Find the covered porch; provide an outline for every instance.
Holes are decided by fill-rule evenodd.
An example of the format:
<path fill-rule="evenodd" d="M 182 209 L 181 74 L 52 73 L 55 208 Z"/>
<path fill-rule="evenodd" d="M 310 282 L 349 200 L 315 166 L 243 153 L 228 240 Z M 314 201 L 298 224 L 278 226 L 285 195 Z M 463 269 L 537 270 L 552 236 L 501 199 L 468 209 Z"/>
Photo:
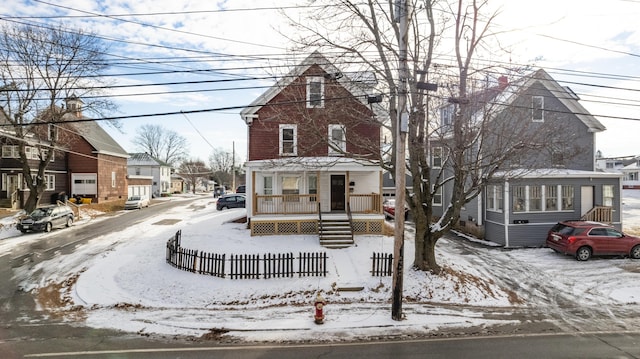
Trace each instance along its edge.
<path fill-rule="evenodd" d="M 382 209 L 382 171 L 380 167 L 369 162 L 343 158 L 308 158 L 303 161 L 297 158 L 295 164 L 290 161 L 259 161 L 247 163 L 247 215 L 253 235 L 318 233 L 318 221 L 330 215 L 351 220 L 353 233 L 381 233 L 384 221 L 384 215 Z"/>

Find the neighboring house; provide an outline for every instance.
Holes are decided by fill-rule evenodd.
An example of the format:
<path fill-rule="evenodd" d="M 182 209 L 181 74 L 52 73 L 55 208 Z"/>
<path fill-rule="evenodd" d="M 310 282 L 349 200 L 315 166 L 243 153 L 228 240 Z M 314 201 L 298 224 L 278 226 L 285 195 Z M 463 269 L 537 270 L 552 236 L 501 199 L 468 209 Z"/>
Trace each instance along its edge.
<path fill-rule="evenodd" d="M 127 178 L 127 152 L 95 121 L 83 116 L 82 111 L 82 101 L 74 96 L 66 100 L 67 109 L 71 109 L 75 111 L 66 115 L 65 120 L 71 121 L 78 120 L 86 120 L 78 122 L 63 123 L 59 125 L 59 131 L 64 131 L 69 138 L 68 145 L 68 173 L 70 181 L 69 193 L 90 198 L 97 203 L 114 200 L 125 199 L 128 193 Z"/>
<path fill-rule="evenodd" d="M 316 233 L 325 228 L 323 221 L 334 218 L 348 221 L 350 211 L 352 221 L 351 233 L 381 233 L 384 221 L 382 210 L 382 171 L 379 165 L 381 130 L 363 83 L 351 80 L 318 53 L 314 52 L 240 113 L 247 125 L 248 141 L 248 160 L 245 164 L 246 176 L 246 207 L 252 235 Z"/>
<path fill-rule="evenodd" d="M 26 149 L 26 155 L 33 161 L 31 165 L 33 177 L 38 164 L 40 153 L 47 153 L 46 145 L 52 136 L 56 136 L 60 150 L 56 150 L 52 159 L 45 173 L 46 179 L 46 189 L 40 200 L 41 204 L 54 202 L 63 191 L 65 196 L 79 195 L 90 199 L 94 202 L 110 201 L 124 198 L 127 194 L 126 165 L 127 153 L 94 121 L 82 115 L 82 101 L 74 96 L 66 100 L 66 107 L 73 111 L 64 115 L 63 120 L 69 122 L 59 122 L 54 125 L 42 126 L 42 131 L 35 131 L 28 141 L 33 141 Z M 8 207 L 22 208 L 29 193 L 26 185 L 18 152 L 18 141 L 6 131 L 0 138 L 2 145 L 2 161 L 0 167 L 2 179 L 2 187 L 0 191 L 0 199 L 4 199 L 4 205 Z"/>
<path fill-rule="evenodd" d="M 637 161 L 636 160 L 637 156 L 606 157 L 602 157 L 600 151 L 597 151 L 596 156 L 596 170 L 607 172 L 621 172 L 624 167 L 633 163 Z"/>
<path fill-rule="evenodd" d="M 623 176 L 623 189 L 640 189 L 640 156 L 633 158 L 633 162 L 621 169 Z"/>
<path fill-rule="evenodd" d="M 171 185 L 172 181 L 171 176 L 171 166 L 157 159 L 146 153 L 131 153 L 127 163 L 127 171 L 129 176 L 150 176 L 153 178 L 152 185 L 152 190 L 149 196 L 152 197 L 159 197 L 171 193 Z"/>
<path fill-rule="evenodd" d="M 0 135 L 0 141 L 2 148 L 0 163 L 1 186 L 0 189 L 0 207 L 19 209 L 23 207 L 29 194 L 28 188 L 24 182 L 23 168 L 18 152 L 18 141 L 8 132 L 2 131 Z M 45 172 L 45 177 L 46 189 L 42 195 L 40 203 L 44 204 L 49 203 L 55 203 L 59 193 L 69 191 L 69 186 L 68 175 L 66 166 L 67 162 L 67 156 L 65 152 L 56 150 L 50 164 Z M 35 176 L 38 164 L 40 160 L 41 151 L 49 151 L 35 146 L 27 146 L 25 150 L 29 159 L 32 172 L 31 176 Z"/>
<path fill-rule="evenodd" d="M 558 221 L 581 218 L 608 222 L 619 228 L 621 227 L 621 174 L 595 171 L 595 137 L 597 133 L 605 130 L 604 126 L 580 104 L 576 95 L 570 90 L 561 86 L 543 70 L 538 71 L 516 83 L 508 84 L 503 77 L 489 101 L 501 104 L 501 109 L 492 116 L 488 123 L 489 129 L 493 125 L 508 123 L 513 129 L 522 128 L 549 136 L 543 147 L 537 146 L 522 151 L 521 155 L 505 164 L 480 195 L 467 204 L 461 212 L 461 225 L 483 227 L 485 239 L 510 247 L 533 246 L 543 246 L 549 229 Z M 431 148 L 431 155 L 434 162 L 442 161 L 443 154 L 441 149 Z M 432 204 L 436 213 L 441 213 L 445 204 L 441 202 Z M 450 107 L 441 113 L 453 113 L 456 109 Z M 443 193 L 439 198 L 450 198 L 450 193 Z M 451 191 L 446 186 L 444 192 Z"/>
<path fill-rule="evenodd" d="M 172 173 L 171 178 L 171 188 L 170 192 L 173 194 L 184 193 L 186 192 L 185 187 L 185 183 L 184 179 L 180 176 Z"/>

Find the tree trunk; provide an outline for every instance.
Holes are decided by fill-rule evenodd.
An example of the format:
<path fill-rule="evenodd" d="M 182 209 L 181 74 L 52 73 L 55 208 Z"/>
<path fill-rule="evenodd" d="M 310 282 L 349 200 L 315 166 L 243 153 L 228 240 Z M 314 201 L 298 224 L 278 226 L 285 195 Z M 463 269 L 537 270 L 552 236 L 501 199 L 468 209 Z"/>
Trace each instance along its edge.
<path fill-rule="evenodd" d="M 438 240 L 441 236 L 441 233 L 432 233 L 424 216 L 415 216 L 420 218 L 414 218 L 416 231 L 415 234 L 415 238 L 416 242 L 415 247 L 414 268 L 423 271 L 429 271 L 435 274 L 439 274 L 441 269 L 436 260 L 435 253 L 435 246 Z"/>

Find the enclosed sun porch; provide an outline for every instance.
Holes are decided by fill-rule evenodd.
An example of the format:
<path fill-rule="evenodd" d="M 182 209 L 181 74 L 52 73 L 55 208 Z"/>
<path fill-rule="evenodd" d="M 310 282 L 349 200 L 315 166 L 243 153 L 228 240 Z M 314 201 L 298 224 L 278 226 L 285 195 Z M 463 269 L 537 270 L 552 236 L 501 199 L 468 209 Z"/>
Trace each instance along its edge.
<path fill-rule="evenodd" d="M 379 166 L 348 159 L 341 159 L 326 163 L 314 163 L 277 165 L 272 162 L 257 161 L 247 163 L 247 214 L 252 235 L 301 234 L 318 234 L 322 220 L 333 219 L 349 220 L 353 234 L 382 234 L 384 219 L 382 207 L 382 172 Z"/>

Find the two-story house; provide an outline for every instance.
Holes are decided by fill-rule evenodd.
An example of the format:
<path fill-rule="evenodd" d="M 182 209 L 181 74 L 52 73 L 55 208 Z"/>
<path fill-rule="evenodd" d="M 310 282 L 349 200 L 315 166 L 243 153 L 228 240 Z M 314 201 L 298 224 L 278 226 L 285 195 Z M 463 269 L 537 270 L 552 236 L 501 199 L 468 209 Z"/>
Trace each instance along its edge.
<path fill-rule="evenodd" d="M 481 194 L 465 205 L 461 213 L 461 224 L 482 227 L 485 239 L 501 244 L 507 247 L 540 246 L 544 245 L 548 230 L 558 221 L 576 219 L 595 220 L 612 223 L 616 227 L 621 228 L 621 175 L 596 171 L 595 160 L 596 154 L 595 145 L 597 133 L 605 130 L 604 126 L 580 104 L 578 96 L 571 90 L 562 86 L 545 71 L 541 69 L 515 82 L 509 84 L 503 77 L 489 100 L 496 110 L 486 122 L 485 128 L 497 134 L 493 139 L 494 144 L 503 141 L 518 141 L 521 145 L 517 155 L 502 163 Z M 431 148 L 432 162 L 443 161 L 443 148 Z M 446 115 L 456 112 L 455 105 L 450 105 L 441 114 Z M 441 198 L 450 198 L 447 192 L 451 189 L 445 186 Z M 434 208 L 443 208 L 447 203 L 433 203 Z M 507 138 L 508 134 L 518 133 L 519 138 Z M 481 155 L 477 157 L 489 161 L 490 157 Z M 490 148 L 493 144 L 484 144 L 485 148 Z"/>
<path fill-rule="evenodd" d="M 131 153 L 127 163 L 128 169 L 127 169 L 129 177 L 136 176 L 152 176 L 152 187 L 150 193 L 133 193 L 136 194 L 145 195 L 149 197 L 158 197 L 169 194 L 172 189 L 171 166 L 164 162 L 157 159 L 146 153 Z"/>
<path fill-rule="evenodd" d="M 247 125 L 248 147 L 248 160 L 245 164 L 246 174 L 246 207 L 252 235 L 323 232 L 323 222 L 333 218 L 351 221 L 351 233 L 381 233 L 384 220 L 382 212 L 382 171 L 380 165 L 380 151 L 381 127 L 363 83 L 349 78 L 318 52 L 314 52 L 242 111 L 241 116 Z"/>

